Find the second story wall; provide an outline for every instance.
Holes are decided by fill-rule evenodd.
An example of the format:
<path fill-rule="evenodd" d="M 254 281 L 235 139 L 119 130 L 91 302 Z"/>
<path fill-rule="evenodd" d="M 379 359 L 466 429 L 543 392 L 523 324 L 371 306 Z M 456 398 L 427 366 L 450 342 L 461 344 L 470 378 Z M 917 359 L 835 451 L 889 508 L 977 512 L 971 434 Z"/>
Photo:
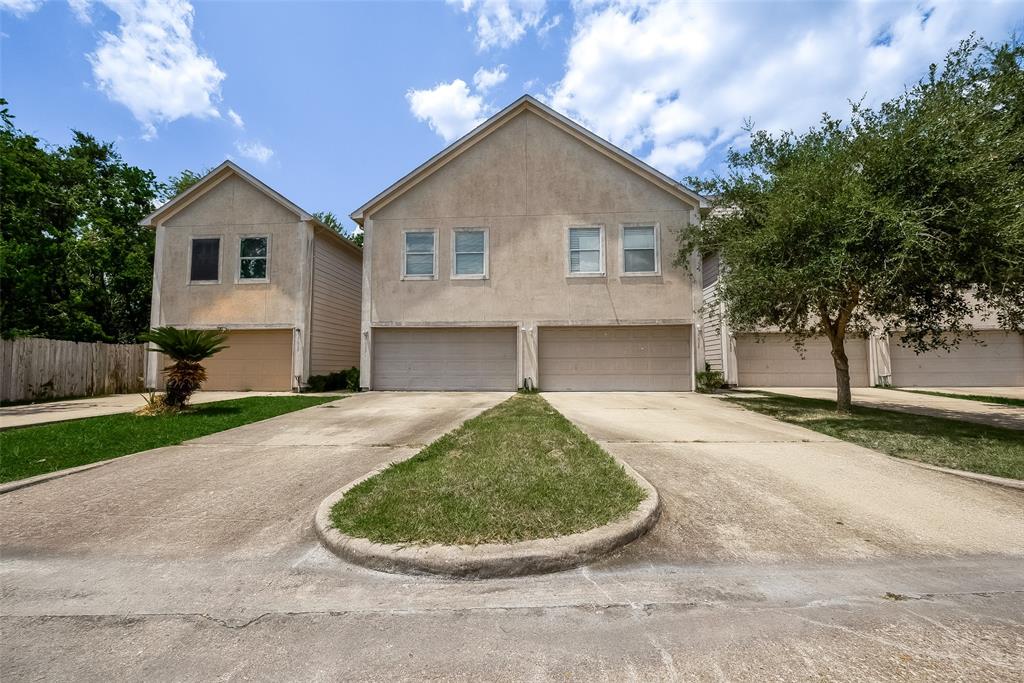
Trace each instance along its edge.
<path fill-rule="evenodd" d="M 159 244 L 161 265 L 159 311 L 161 323 L 182 326 L 286 326 L 301 322 L 303 279 L 308 277 L 306 264 L 308 232 L 299 217 L 239 177 L 229 176 L 161 223 Z M 193 240 L 219 238 L 219 261 L 216 280 L 196 281 L 190 276 Z M 242 266 L 242 239 L 249 237 L 267 237 L 266 278 L 246 278 L 243 268 L 261 268 L 257 265 Z M 258 254 L 259 241 L 246 243 L 250 253 Z"/>
<path fill-rule="evenodd" d="M 387 205 L 367 216 L 371 221 L 371 323 L 425 324 L 450 322 L 569 321 L 581 322 L 690 321 L 694 316 L 693 288 L 689 271 L 672 265 L 678 253 L 677 236 L 696 216 L 696 209 L 538 114 L 525 110 Z M 623 229 L 632 226 L 656 226 L 658 269 L 654 275 L 624 273 Z M 453 263 L 456 230 L 475 227 L 486 232 L 486 277 L 456 278 Z M 599 227 L 604 274 L 584 275 L 570 273 L 570 227 Z M 406 231 L 433 231 L 436 266 L 432 278 L 410 278 L 404 275 Z"/>

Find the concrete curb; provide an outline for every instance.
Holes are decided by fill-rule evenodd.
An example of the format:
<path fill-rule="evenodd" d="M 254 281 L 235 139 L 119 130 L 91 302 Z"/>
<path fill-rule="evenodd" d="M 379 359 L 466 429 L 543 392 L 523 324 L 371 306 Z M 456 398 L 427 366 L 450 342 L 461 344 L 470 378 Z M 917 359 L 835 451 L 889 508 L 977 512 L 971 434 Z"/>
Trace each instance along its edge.
<path fill-rule="evenodd" d="M 921 468 L 939 472 L 967 479 L 1012 489 L 1024 491 L 1024 480 L 1020 480 L 1000 477 L 993 475 L 989 475 L 948 468 L 901 458 L 895 458 Z"/>
<path fill-rule="evenodd" d="M 136 454 L 130 454 L 127 456 L 122 456 L 74 467 L 43 474 L 23 479 L 11 481 L 0 485 L 0 495 L 24 488 L 61 478 L 80 472 L 98 468 L 111 462 Z"/>
<path fill-rule="evenodd" d="M 626 463 L 612 456 L 648 495 L 635 510 L 624 518 L 594 529 L 561 537 L 503 544 L 459 545 L 409 545 L 381 544 L 347 535 L 334 528 L 331 522 L 331 510 L 351 488 L 383 471 L 388 465 L 380 467 L 331 494 L 320 503 L 314 518 L 315 530 L 323 545 L 339 557 L 367 568 L 390 573 L 415 574 L 429 574 L 453 578 L 481 579 L 510 577 L 561 571 L 593 561 L 639 538 L 652 528 L 660 517 L 661 503 L 657 490 Z"/>

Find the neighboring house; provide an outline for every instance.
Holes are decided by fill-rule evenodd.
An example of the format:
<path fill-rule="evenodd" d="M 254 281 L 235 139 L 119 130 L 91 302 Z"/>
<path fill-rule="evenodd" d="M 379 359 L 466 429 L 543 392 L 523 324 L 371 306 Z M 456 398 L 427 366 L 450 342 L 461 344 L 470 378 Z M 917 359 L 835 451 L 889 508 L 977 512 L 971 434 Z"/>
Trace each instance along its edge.
<path fill-rule="evenodd" d="M 921 355 L 899 344 L 899 334 L 887 335 L 875 333 L 865 336 L 850 335 L 844 342 L 850 365 L 851 385 L 855 387 L 886 385 L 909 387 L 999 386 L 1024 386 L 1024 337 L 1017 333 L 1000 329 L 993 318 L 976 317 L 970 321 L 977 331 L 975 339 L 963 338 L 956 350 L 935 350 Z M 829 342 L 823 338 L 807 339 L 803 354 L 794 349 L 791 338 L 781 332 L 733 334 L 726 325 L 724 305 L 718 300 L 717 289 L 720 264 L 717 254 L 703 258 L 704 286 L 702 316 L 704 324 L 702 330 L 707 362 L 712 368 L 723 372 L 727 384 L 739 386 L 835 387 L 835 370 Z"/>
<path fill-rule="evenodd" d="M 209 375 L 204 390 L 291 390 L 312 375 L 359 366 L 359 330 L 362 269 L 362 250 L 230 161 L 225 161 L 193 186 L 156 210 L 141 223 L 156 230 L 151 327 L 168 325 L 198 329 L 228 329 L 228 348 L 204 363 Z M 160 387 L 160 358 L 153 352 L 147 365 L 146 386 Z"/>
<path fill-rule="evenodd" d="M 361 383 L 371 389 L 512 389 L 526 385 L 548 390 L 691 390 L 695 368 L 704 367 L 694 316 L 700 305 L 699 259 L 691 259 L 690 268 L 676 266 L 677 232 L 700 219 L 703 198 L 527 95 L 513 103 L 351 214 L 364 231 Z"/>

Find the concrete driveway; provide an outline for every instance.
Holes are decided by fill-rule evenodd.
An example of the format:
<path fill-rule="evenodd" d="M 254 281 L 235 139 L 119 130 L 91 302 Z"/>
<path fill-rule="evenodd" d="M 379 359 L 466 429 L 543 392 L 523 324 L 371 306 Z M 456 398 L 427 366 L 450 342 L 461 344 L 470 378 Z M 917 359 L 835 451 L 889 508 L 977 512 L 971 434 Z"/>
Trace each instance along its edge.
<path fill-rule="evenodd" d="M 3 680 L 302 679 L 386 680 L 571 679 L 583 680 L 798 679 L 858 680 L 888 678 L 1013 679 L 1024 664 L 1019 644 L 1024 635 L 1024 494 L 920 469 L 702 396 L 687 394 L 553 394 L 549 401 L 656 484 L 664 498 L 665 516 L 651 535 L 596 566 L 547 576 L 476 583 L 381 574 L 345 564 L 319 547 L 312 530 L 313 508 L 327 493 L 389 459 L 405 454 L 503 398 L 504 394 L 388 394 L 370 393 L 268 420 L 0 496 L 2 608 L 0 622 L 0 676 Z"/>
<path fill-rule="evenodd" d="M 869 388 L 853 388 L 852 395 L 854 404 L 865 406 L 959 420 L 992 426 L 1024 430 L 1024 408 L 965 399 L 953 398 L 900 390 Z M 760 389 L 750 387 L 750 391 L 763 391 L 808 398 L 835 400 L 837 391 L 833 388 L 788 388 L 772 387 Z"/>

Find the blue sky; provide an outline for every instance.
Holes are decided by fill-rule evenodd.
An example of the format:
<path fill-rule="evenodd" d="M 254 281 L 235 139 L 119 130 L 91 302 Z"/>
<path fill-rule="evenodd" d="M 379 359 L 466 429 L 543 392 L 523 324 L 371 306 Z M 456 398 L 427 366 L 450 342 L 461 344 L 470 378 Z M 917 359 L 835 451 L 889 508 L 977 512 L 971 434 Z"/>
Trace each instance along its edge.
<path fill-rule="evenodd" d="M 73 127 L 115 142 L 125 158 L 165 178 L 185 168 L 200 170 L 230 157 L 309 211 L 330 210 L 342 217 L 522 93 L 529 92 L 674 177 L 714 172 L 729 145 L 743 145 L 743 119 L 771 129 L 808 127 L 825 111 L 843 114 L 848 98 L 884 99 L 923 75 L 929 65 L 973 30 L 991 41 L 1024 31 L 1024 2 L 798 2 L 774 3 L 593 0 L 559 3 L 536 0 L 455 0 L 448 2 L 185 2 L 181 0 L 0 0 L 0 88 L 22 128 L 56 145 L 68 142 Z"/>

